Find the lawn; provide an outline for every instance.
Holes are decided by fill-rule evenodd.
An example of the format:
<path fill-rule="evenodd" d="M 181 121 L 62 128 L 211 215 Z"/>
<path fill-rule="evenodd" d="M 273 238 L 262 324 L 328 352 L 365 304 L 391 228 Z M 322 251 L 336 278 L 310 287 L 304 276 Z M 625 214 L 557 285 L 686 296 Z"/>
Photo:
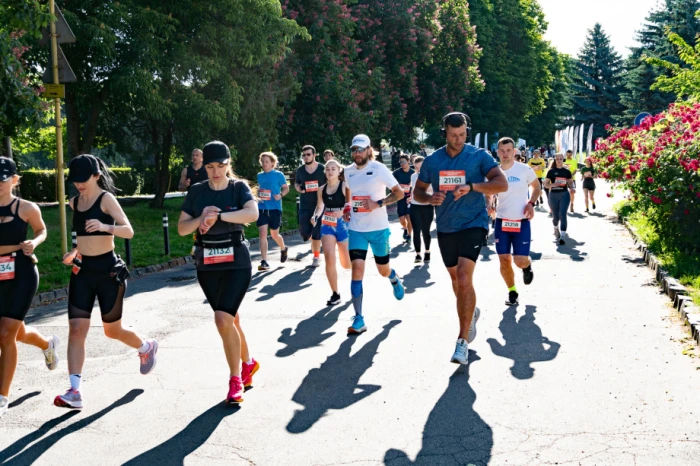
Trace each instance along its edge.
<path fill-rule="evenodd" d="M 131 241 L 132 268 L 162 263 L 174 258 L 182 257 L 190 253 L 192 245 L 192 236 L 180 237 L 177 231 L 177 223 L 183 198 L 166 199 L 164 209 L 151 209 L 147 201 L 140 201 L 135 205 L 123 208 L 136 233 Z M 48 232 L 47 240 L 36 251 L 40 276 L 39 293 L 68 286 L 71 269 L 61 263 L 60 242 L 59 235 L 60 227 L 57 208 L 43 208 L 42 213 Z M 296 213 L 296 192 L 291 185 L 290 193 L 283 198 L 283 220 L 281 232 L 298 228 Z M 165 211 L 169 217 L 170 256 L 164 254 L 164 237 L 162 223 L 162 216 Z M 246 227 L 245 232 L 246 238 L 258 238 L 258 231 L 254 223 Z M 124 239 L 115 238 L 116 252 L 124 258 Z M 67 207 L 67 222 L 69 233 L 72 223 L 72 210 Z M 70 249 L 70 233 L 68 239 Z"/>

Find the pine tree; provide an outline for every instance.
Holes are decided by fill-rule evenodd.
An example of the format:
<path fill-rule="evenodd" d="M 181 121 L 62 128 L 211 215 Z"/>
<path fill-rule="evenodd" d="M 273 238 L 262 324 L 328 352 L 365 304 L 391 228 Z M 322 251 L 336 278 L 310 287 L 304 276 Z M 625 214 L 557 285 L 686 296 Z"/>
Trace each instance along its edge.
<path fill-rule="evenodd" d="M 646 19 L 646 23 L 641 30 L 637 32 L 636 39 L 641 45 L 631 49 L 631 54 L 625 63 L 626 74 L 623 80 L 624 90 L 621 94 L 621 102 L 625 108 L 623 114 L 617 117 L 617 121 L 622 124 L 629 125 L 638 114 L 642 112 L 658 113 L 667 107 L 676 98 L 673 94 L 650 89 L 652 85 L 664 71 L 644 61 L 645 56 L 657 58 L 669 61 L 673 63 L 679 63 L 677 54 L 667 38 L 666 31 L 669 30 L 679 35 L 688 43 L 693 43 L 695 37 L 700 31 L 700 21 L 693 15 L 700 7 L 700 3 L 696 0 L 665 0 L 663 7 L 652 11 Z"/>
<path fill-rule="evenodd" d="M 623 108 L 620 102 L 620 96 L 622 81 L 622 59 L 610 44 L 609 38 L 604 32 L 600 24 L 596 23 L 593 29 L 589 30 L 586 42 L 579 54 L 575 64 L 575 72 L 572 78 L 572 100 L 575 125 L 594 123 L 594 139 L 605 135 L 604 126 L 613 122 L 613 116 L 621 114 Z"/>

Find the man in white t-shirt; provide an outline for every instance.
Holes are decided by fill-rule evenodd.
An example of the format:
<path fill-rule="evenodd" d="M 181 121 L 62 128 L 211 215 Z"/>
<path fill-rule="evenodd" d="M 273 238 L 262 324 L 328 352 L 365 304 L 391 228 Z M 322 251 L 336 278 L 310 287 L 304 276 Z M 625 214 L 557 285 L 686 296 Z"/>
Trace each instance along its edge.
<path fill-rule="evenodd" d="M 498 141 L 498 154 L 501 161 L 501 168 L 508 179 L 508 191 L 498 194 L 498 204 L 496 212 L 495 243 L 500 262 L 500 271 L 508 287 L 509 295 L 506 305 L 518 305 L 518 298 L 512 262 L 519 268 L 523 270 L 523 278 L 526 285 L 530 284 L 534 277 L 529 256 L 531 240 L 530 220 L 534 217 L 534 200 L 539 199 L 541 188 L 536 174 L 528 165 L 515 161 L 515 149 L 513 139 L 505 137 Z M 495 209 L 491 199 L 489 205 L 489 214 Z M 530 186 L 533 193 L 528 197 Z"/>
<path fill-rule="evenodd" d="M 351 212 L 346 213 L 346 218 L 349 222 L 349 252 L 352 264 L 352 275 L 351 290 L 353 305 L 356 314 L 352 325 L 348 330 L 348 334 L 357 334 L 366 331 L 362 310 L 363 290 L 362 286 L 367 250 L 371 246 L 379 273 L 390 280 L 395 298 L 399 300 L 404 297 L 404 288 L 399 278 L 389 264 L 390 252 L 389 238 L 390 232 L 386 206 L 396 202 L 404 197 L 404 192 L 396 179 L 385 165 L 374 160 L 374 155 L 368 136 L 361 134 L 352 139 L 351 152 L 354 163 L 344 170 L 345 180 L 351 192 Z M 392 190 L 386 197 L 386 189 Z"/>

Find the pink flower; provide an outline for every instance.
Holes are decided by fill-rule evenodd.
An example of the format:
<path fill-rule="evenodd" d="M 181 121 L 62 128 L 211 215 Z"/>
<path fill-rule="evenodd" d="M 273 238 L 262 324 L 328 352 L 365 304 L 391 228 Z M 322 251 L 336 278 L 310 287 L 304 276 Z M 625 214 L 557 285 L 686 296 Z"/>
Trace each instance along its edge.
<path fill-rule="evenodd" d="M 654 181 L 655 180 L 651 177 L 648 177 L 647 179 L 648 183 L 652 184 Z"/>

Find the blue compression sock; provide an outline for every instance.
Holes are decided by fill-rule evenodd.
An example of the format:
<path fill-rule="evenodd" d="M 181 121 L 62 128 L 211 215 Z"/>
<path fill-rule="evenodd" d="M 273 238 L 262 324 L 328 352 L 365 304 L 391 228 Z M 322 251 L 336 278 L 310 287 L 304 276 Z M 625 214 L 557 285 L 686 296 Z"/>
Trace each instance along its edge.
<path fill-rule="evenodd" d="M 355 314 L 361 316 L 362 312 L 363 288 L 361 280 L 351 280 L 351 292 L 353 305 L 355 312 Z"/>

